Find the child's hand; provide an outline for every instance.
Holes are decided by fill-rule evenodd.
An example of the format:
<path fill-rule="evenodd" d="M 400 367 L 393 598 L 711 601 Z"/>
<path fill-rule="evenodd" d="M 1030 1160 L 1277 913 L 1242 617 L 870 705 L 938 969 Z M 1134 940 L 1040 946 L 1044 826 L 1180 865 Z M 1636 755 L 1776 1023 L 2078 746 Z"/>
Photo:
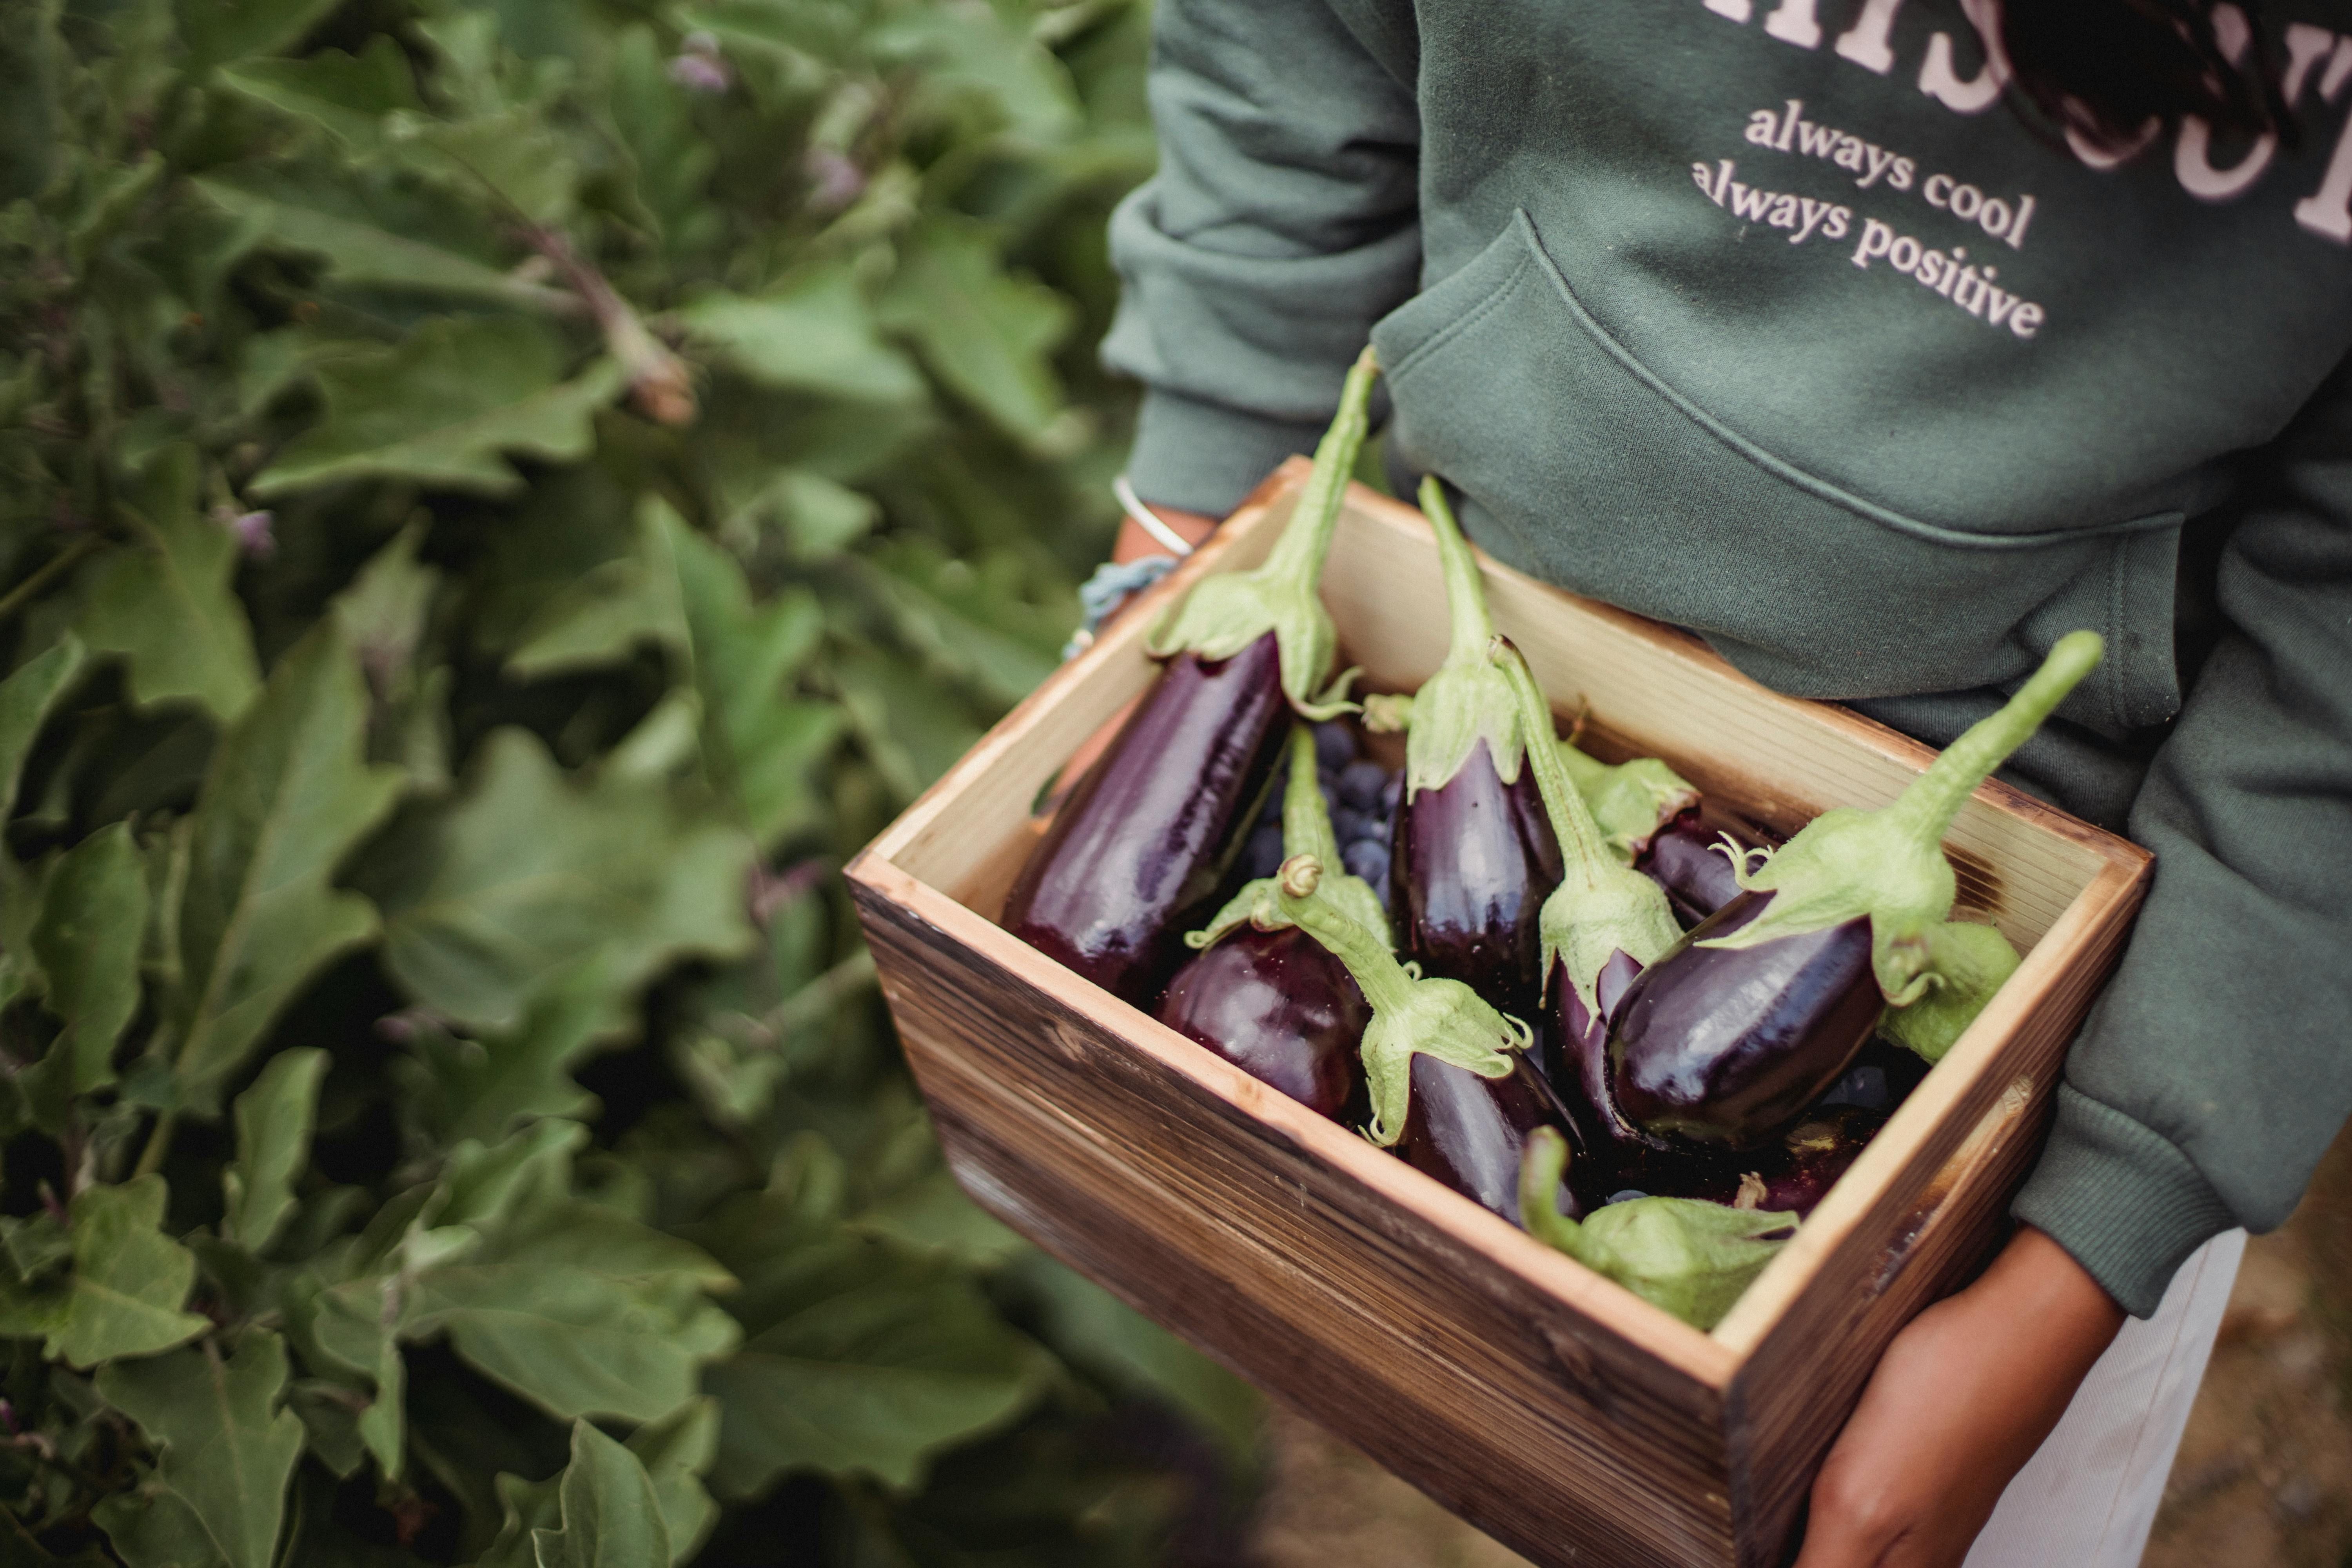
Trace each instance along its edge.
<path fill-rule="evenodd" d="M 2125 1314 L 2063 1248 L 2038 1231 L 2021 1227 L 1984 1276 L 1967 1289 L 1927 1310 L 1895 1337 L 1813 1485 L 1806 1541 L 1795 1568 L 1958 1568 L 2011 1480 L 2056 1425 L 2084 1377 L 2120 1329 Z"/>

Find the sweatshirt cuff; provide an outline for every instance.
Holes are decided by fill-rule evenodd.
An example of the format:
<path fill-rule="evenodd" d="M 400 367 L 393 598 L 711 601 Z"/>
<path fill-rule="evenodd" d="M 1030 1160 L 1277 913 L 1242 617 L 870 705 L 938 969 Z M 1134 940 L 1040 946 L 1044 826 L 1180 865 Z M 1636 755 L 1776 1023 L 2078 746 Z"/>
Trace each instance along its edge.
<path fill-rule="evenodd" d="M 2203 1242 L 2240 1223 L 2190 1161 L 2169 1141 L 2135 1120 L 2062 1083 L 2053 1128 L 2042 1158 L 2011 1206 L 2011 1215 L 2055 1239 L 2133 1317 L 2151 1317 L 2180 1263 Z"/>
<path fill-rule="evenodd" d="M 1323 430 L 1318 424 L 1295 424 L 1248 413 L 1154 388 L 1147 391 L 1141 405 L 1128 475 L 1139 499 L 1221 519 L 1229 514 L 1271 470 L 1293 454 L 1312 454 Z"/>

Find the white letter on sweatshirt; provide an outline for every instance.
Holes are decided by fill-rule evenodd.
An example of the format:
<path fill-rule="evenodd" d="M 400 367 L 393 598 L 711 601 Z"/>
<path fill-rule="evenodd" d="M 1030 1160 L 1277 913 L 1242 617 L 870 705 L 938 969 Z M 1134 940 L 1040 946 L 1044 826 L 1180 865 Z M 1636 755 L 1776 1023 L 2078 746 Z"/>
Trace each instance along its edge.
<path fill-rule="evenodd" d="M 1765 30 L 1768 35 L 1807 49 L 1817 47 L 1822 38 L 1822 30 L 1816 17 L 1817 0 L 1781 0 L 1781 4 L 1766 20 Z"/>
<path fill-rule="evenodd" d="M 1853 27 L 1835 41 L 1834 53 L 1881 75 L 1887 74 L 1895 61 L 1890 41 L 1892 26 L 1903 0 L 1868 0 Z"/>
<path fill-rule="evenodd" d="M 1739 23 L 1745 23 L 1750 19 L 1752 13 L 1751 0 L 1705 0 L 1706 9 Z"/>
<path fill-rule="evenodd" d="M 1999 41 L 1998 17 L 1989 0 L 1962 0 L 1963 9 L 1978 35 L 1986 62 L 1975 79 L 1962 79 L 1955 70 L 1951 36 L 1938 31 L 1933 37 L 1918 81 L 1920 90 L 1959 113 L 1974 115 L 1992 107 L 1999 100 L 2011 72 Z"/>
<path fill-rule="evenodd" d="M 1895 237 L 1891 227 L 1881 220 L 1874 218 L 1866 218 L 1859 246 L 1850 259 L 1857 268 L 1867 269 L 1872 260 L 1884 256 L 1891 249 Z"/>

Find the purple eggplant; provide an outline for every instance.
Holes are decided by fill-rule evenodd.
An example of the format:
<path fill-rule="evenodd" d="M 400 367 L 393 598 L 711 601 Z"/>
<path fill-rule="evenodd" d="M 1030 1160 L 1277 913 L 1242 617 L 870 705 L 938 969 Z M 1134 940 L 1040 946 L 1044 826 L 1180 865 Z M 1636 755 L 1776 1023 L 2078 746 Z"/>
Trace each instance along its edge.
<path fill-rule="evenodd" d="M 1402 952 L 1432 974 L 1463 981 L 1507 1012 L 1531 1016 L 1543 983 L 1540 907 L 1561 876 L 1560 851 L 1526 761 L 1532 747 L 1549 751 L 1555 740 L 1548 711 L 1538 730 L 1526 725 L 1506 680 L 1486 658 L 1493 633 L 1475 557 L 1433 475 L 1422 484 L 1421 504 L 1437 537 L 1450 616 L 1450 652 L 1411 701 L 1403 803 L 1396 817 L 1391 861 L 1392 903 L 1399 912 Z"/>
<path fill-rule="evenodd" d="M 1940 843 L 1962 804 L 2097 663 L 2103 646 L 2095 634 L 2079 631 L 2059 640 L 2041 668 L 2003 708 L 1963 734 L 1890 805 L 1870 812 L 1843 806 L 1823 814 L 1742 880 L 1743 892 L 1643 971 L 1611 1018 L 1611 1091 L 1632 1122 L 1653 1134 L 1738 1149 L 1762 1144 L 1839 1079 L 1886 1011 L 1936 998 L 1928 1044 L 1950 1042 L 2010 971 L 1988 949 L 2007 943 L 1990 926 L 1958 927 L 1948 921 L 1957 884 Z"/>
<path fill-rule="evenodd" d="M 1336 1121 L 1353 1122 L 1360 1118 L 1363 1091 L 1359 1050 L 1370 1007 L 1343 965 L 1307 933 L 1294 928 L 1271 931 L 1246 929 L 1234 932 L 1187 963 L 1169 986 L 1159 1011 L 1159 1019 L 1265 1083 Z"/>
<path fill-rule="evenodd" d="M 1249 918 L 1261 930 L 1286 921 L 1304 929 L 1345 965 L 1373 1010 L 1360 1047 L 1370 1105 L 1367 1137 L 1383 1148 L 1397 1144 L 1410 1118 L 1416 1059 L 1431 1057 L 1484 1079 L 1513 1075 L 1532 1036 L 1525 1024 L 1502 1015 L 1463 982 L 1422 974 L 1398 962 L 1380 927 L 1348 915 L 1340 903 L 1318 895 L 1326 872 L 1316 856 L 1303 854 L 1285 862 L 1269 900 L 1262 900 Z"/>
<path fill-rule="evenodd" d="M 1319 720 L 1340 710 L 1347 675 L 1330 683 L 1338 637 L 1316 588 L 1366 425 L 1366 410 L 1376 366 L 1369 349 L 1349 374 L 1337 418 L 1318 447 L 1313 474 L 1267 561 L 1254 571 L 1210 576 L 1193 586 L 1146 645 L 1168 668 L 1112 745 L 1082 779 L 1023 869 L 1008 898 L 1001 923 L 1032 945 L 1125 999 L 1149 1005 L 1182 957 L 1181 933 L 1205 912 L 1252 819 L 1282 745 L 1289 710 Z"/>
<path fill-rule="evenodd" d="M 1696 810 L 1684 812 L 1654 836 L 1637 865 L 1664 889 L 1678 919 L 1685 927 L 1696 925 L 1727 903 L 1741 891 L 1732 855 L 1735 850 L 1751 852 L 1762 846 L 1746 836 L 1709 827 Z"/>
<path fill-rule="evenodd" d="M 1885 1005 L 1870 971 L 1870 921 L 1860 918 L 1759 947 L 1727 948 L 1699 945 L 1731 934 L 1763 914 L 1775 894 L 1745 892 L 1701 922 L 1632 985 L 1611 1022 L 1609 1093 L 1628 1121 L 1650 1133 L 1695 1142 L 1743 1147 L 1785 1124 L 1835 1082 L 1875 1028 Z"/>
<path fill-rule="evenodd" d="M 1486 1079 L 1425 1054 L 1412 1060 L 1410 1105 L 1398 1152 L 1411 1164 L 1515 1224 L 1521 1223 L 1519 1173 L 1528 1138 L 1539 1128 L 1559 1128 L 1563 1112 L 1543 1076 L 1524 1056 L 1515 1058 L 1509 1074 Z M 1554 1211 L 1580 1219 L 1586 1210 L 1564 1181 L 1555 1188 Z"/>
<path fill-rule="evenodd" d="M 1183 939 L 1201 952 L 1176 973 L 1159 1009 L 1160 1019 L 1254 1076 L 1336 1121 L 1359 1121 L 1365 1108 L 1360 1051 L 1371 1008 L 1345 963 L 1282 913 L 1279 884 L 1268 878 L 1244 887 L 1206 928 Z M 1285 848 L 1320 866 L 1336 865 L 1339 851 L 1319 784 L 1315 732 L 1293 724 L 1282 813 Z M 1312 896 L 1385 942 L 1386 920 L 1374 891 L 1359 879 L 1337 870 L 1321 875 Z"/>

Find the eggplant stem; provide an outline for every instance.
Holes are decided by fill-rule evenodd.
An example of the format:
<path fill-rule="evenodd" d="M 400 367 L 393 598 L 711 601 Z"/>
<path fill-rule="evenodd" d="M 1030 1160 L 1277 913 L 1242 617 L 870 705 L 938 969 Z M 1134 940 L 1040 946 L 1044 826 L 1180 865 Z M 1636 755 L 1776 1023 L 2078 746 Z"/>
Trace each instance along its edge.
<path fill-rule="evenodd" d="M 1550 710 L 1524 658 L 1506 637 L 1490 637 L 1486 656 L 1505 672 L 1519 705 L 1521 724 L 1528 738 L 1528 751 L 1539 792 L 1569 868 L 1591 880 L 1592 868 L 1602 861 L 1615 864 L 1596 820 L 1576 786 L 1555 744 L 1543 743 L 1554 734 Z"/>
<path fill-rule="evenodd" d="M 1567 1139 L 1554 1127 L 1538 1127 L 1529 1135 L 1522 1154 L 1518 1188 L 1519 1211 L 1526 1228 L 1537 1239 L 1554 1249 L 1583 1262 L 1585 1254 L 1583 1228 L 1574 1220 L 1559 1213 L 1555 1195 L 1565 1176 L 1570 1155 Z"/>
<path fill-rule="evenodd" d="M 1436 534 L 1451 624 L 1448 664 L 1474 665 L 1484 660 L 1496 630 L 1485 599 L 1477 561 L 1445 497 L 1443 485 L 1435 475 L 1427 475 L 1421 483 L 1419 503 Z"/>
<path fill-rule="evenodd" d="M 1368 405 L 1370 384 L 1379 372 L 1374 350 L 1367 345 L 1347 374 L 1337 416 L 1318 444 L 1313 474 L 1298 496 L 1291 525 L 1286 527 L 1257 573 L 1296 593 L 1313 596 L 1353 471 L 1354 457 L 1369 433 Z"/>
<path fill-rule="evenodd" d="M 1294 723 L 1291 731 L 1289 766 L 1282 813 L 1285 860 L 1300 856 L 1313 857 L 1322 866 L 1338 866 L 1340 852 L 1321 790 L 1314 734 L 1306 724 Z"/>
<path fill-rule="evenodd" d="M 1311 857 L 1299 856 L 1285 861 L 1281 875 L 1284 913 L 1340 961 L 1375 1010 L 1396 1010 L 1408 1005 L 1413 978 L 1375 935 L 1313 895 L 1323 868 Z"/>
<path fill-rule="evenodd" d="M 1887 810 L 1916 843 L 1939 845 L 1964 802 L 2046 721 L 2059 704 L 2101 660 L 2104 642 L 2095 632 L 2083 629 L 2064 636 L 2054 645 L 2040 668 L 2002 708 L 1974 725 L 1954 741 Z"/>

